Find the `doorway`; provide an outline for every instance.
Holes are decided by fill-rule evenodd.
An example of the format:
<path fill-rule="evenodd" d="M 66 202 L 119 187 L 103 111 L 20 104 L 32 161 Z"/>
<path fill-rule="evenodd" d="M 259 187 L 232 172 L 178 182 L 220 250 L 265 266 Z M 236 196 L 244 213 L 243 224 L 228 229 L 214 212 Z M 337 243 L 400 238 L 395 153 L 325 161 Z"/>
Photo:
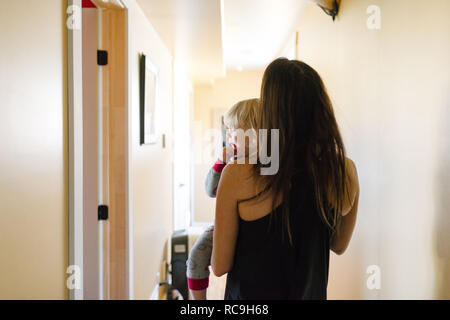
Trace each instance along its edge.
<path fill-rule="evenodd" d="M 80 9 L 81 26 L 78 30 L 69 28 L 69 135 L 70 139 L 69 146 L 69 201 L 70 215 L 69 226 L 70 250 L 69 265 L 78 266 L 81 271 L 81 285 L 70 291 L 70 299 L 130 299 L 130 291 L 129 190 L 129 142 L 128 107 L 129 103 L 128 62 L 128 10 L 127 1 L 69 0 L 68 5 L 72 11 Z"/>

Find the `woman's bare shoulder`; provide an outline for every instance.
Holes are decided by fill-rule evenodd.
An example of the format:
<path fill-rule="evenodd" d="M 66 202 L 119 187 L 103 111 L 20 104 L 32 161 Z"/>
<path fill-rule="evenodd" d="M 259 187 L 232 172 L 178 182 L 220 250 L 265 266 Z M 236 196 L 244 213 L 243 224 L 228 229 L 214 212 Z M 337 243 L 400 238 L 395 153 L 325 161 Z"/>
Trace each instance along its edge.
<path fill-rule="evenodd" d="M 253 170 L 254 165 L 246 163 L 240 163 L 236 160 L 235 160 L 231 162 L 230 162 L 225 166 L 224 171 L 225 172 L 230 176 L 232 176 L 235 181 L 239 182 L 243 182 L 247 180 L 251 177 L 252 177 L 254 173 Z"/>
<path fill-rule="evenodd" d="M 222 175 L 226 175 L 226 180 L 228 180 L 232 186 L 236 188 L 235 192 L 237 193 L 239 197 L 246 197 L 250 194 L 254 193 L 255 188 L 254 169 L 254 165 L 246 163 L 238 163 L 235 159 L 235 161 L 228 163 L 223 170 Z"/>
<path fill-rule="evenodd" d="M 351 158 L 347 157 L 345 157 L 346 166 L 352 167 L 356 167 L 355 163 L 354 162 Z"/>
<path fill-rule="evenodd" d="M 345 163 L 347 175 L 350 180 L 351 188 L 352 189 L 358 188 L 359 184 L 357 170 L 356 166 L 353 160 L 347 157 L 345 159 Z"/>
<path fill-rule="evenodd" d="M 344 207 L 342 215 L 344 216 L 352 209 L 356 199 L 359 193 L 359 182 L 357 170 L 356 166 L 352 159 L 345 157 L 346 165 L 346 173 L 347 177 L 346 182 L 347 187 L 350 198 L 345 197 L 344 203 Z"/>

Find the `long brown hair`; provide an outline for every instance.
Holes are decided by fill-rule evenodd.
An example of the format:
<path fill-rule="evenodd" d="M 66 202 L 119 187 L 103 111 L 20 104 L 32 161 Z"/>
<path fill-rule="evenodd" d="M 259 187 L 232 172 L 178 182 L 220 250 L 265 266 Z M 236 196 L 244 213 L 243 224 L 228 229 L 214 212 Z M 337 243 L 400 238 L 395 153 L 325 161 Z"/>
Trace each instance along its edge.
<path fill-rule="evenodd" d="M 257 129 L 275 129 L 279 129 L 279 171 L 273 175 L 261 175 L 259 170 L 265 166 L 259 162 L 253 167 L 256 180 L 262 187 L 263 193 L 271 194 L 274 200 L 282 196 L 283 203 L 289 203 L 291 183 L 293 177 L 301 171 L 309 177 L 314 194 L 317 211 L 325 224 L 334 232 L 340 221 L 346 187 L 345 149 L 328 94 L 319 74 L 312 68 L 304 62 L 279 58 L 272 62 L 266 69 L 263 77 L 260 100 L 260 110 L 257 120 Z M 282 220 L 292 245 L 292 237 L 289 220 L 289 211 L 288 206 L 283 206 Z M 272 209 L 275 210 L 275 200 L 272 204 Z"/>

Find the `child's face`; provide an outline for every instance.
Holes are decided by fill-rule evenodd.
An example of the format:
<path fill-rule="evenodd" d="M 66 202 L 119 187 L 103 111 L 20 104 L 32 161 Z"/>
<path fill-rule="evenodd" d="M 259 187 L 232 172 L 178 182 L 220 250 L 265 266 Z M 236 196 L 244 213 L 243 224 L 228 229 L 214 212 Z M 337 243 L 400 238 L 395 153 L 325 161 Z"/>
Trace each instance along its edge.
<path fill-rule="evenodd" d="M 246 139 L 239 139 L 238 136 L 239 132 L 241 132 L 241 134 L 247 130 L 248 129 L 242 128 L 231 128 L 227 126 L 226 129 L 226 142 L 229 144 L 234 146 L 237 150 L 242 150 L 245 146 L 245 154 L 247 157 L 249 149 L 248 145 L 242 145 L 241 142 Z"/>

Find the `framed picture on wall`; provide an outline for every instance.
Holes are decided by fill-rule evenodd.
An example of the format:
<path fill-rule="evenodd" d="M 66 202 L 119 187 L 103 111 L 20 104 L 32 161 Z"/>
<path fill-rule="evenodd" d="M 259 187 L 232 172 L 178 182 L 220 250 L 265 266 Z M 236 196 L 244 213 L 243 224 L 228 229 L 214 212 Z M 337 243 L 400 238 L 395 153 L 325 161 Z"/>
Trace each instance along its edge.
<path fill-rule="evenodd" d="M 140 72 L 140 145 L 149 144 L 155 144 L 157 141 L 157 132 L 156 128 L 157 120 L 156 118 L 157 104 L 158 72 L 156 66 L 147 58 L 145 54 L 140 54 L 139 64 Z"/>

